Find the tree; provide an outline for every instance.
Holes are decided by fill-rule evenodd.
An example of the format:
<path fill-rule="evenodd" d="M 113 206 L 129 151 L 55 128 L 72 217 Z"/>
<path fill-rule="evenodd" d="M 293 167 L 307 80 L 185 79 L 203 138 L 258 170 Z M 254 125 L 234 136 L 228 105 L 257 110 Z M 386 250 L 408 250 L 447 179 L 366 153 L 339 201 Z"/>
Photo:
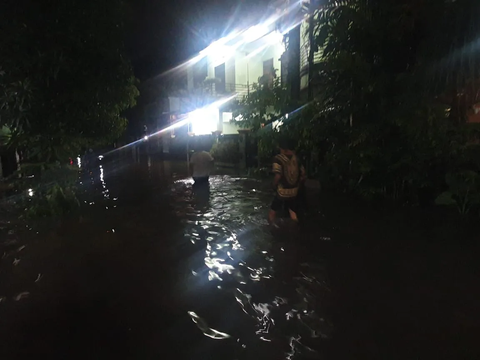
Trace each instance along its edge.
<path fill-rule="evenodd" d="M 353 191 L 369 196 L 385 196 L 404 201 L 416 202 L 420 192 L 438 193 L 448 184 L 444 181 L 446 173 L 480 168 L 474 154 L 476 146 L 468 142 L 469 126 L 464 125 L 469 107 L 479 100 L 480 73 L 478 64 L 480 52 L 477 39 L 480 30 L 474 16 L 478 12 L 480 4 L 472 0 L 443 1 L 431 0 L 418 1 L 414 0 L 350 0 L 338 1 L 325 1 L 312 22 L 315 27 L 313 49 L 322 53 L 322 60 L 310 71 L 318 84 L 318 91 L 295 119 L 284 124 L 279 130 L 298 140 L 298 148 L 308 152 L 318 149 L 321 153 L 324 185 L 330 184 L 342 190 Z M 276 109 L 277 99 L 262 88 L 246 97 L 240 112 L 247 120 L 246 124 L 254 128 L 279 114 Z M 291 99 L 286 99 L 283 104 L 291 103 Z"/>
<path fill-rule="evenodd" d="M 0 125 L 10 127 L 12 134 L 12 146 L 22 148 L 28 161 L 49 162 L 68 159 L 82 147 L 108 143 L 119 137 L 126 127 L 126 120 L 122 116 L 123 112 L 134 105 L 138 92 L 132 69 L 124 54 L 123 41 L 123 0 L 68 0 L 64 1 L 56 0 L 38 2 L 25 0 L 5 0 L 0 11 L 0 61 L 2 68 L 0 79 Z"/>
<path fill-rule="evenodd" d="M 357 189 L 368 194 L 379 193 L 394 197 L 402 196 L 416 189 L 441 187 L 445 173 L 458 159 L 456 154 L 467 144 L 463 128 L 458 126 L 466 116 L 466 86 L 475 84 L 478 75 L 475 71 L 479 53 L 469 45 L 476 26 L 471 14 L 478 5 L 468 0 L 454 2 L 429 0 L 421 1 L 405 0 L 400 2 L 391 0 L 380 1 L 348 0 L 349 1 L 328 1 L 316 21 L 317 30 L 316 43 L 317 49 L 322 49 L 323 58 L 316 71 L 322 90 L 317 94 L 315 108 L 321 122 L 312 122 L 307 114 L 302 123 L 318 134 L 317 142 L 326 148 L 325 163 L 328 174 L 347 189 Z M 463 14 L 459 17 L 451 17 L 452 13 Z M 449 122 L 446 115 L 455 120 Z M 439 41 L 442 36 L 447 41 Z M 456 57 L 459 50 L 462 56 Z"/>
<path fill-rule="evenodd" d="M 252 90 L 241 99 L 238 103 L 234 115 L 235 120 L 239 115 L 242 119 L 237 122 L 240 127 L 251 129 L 255 131 L 272 122 L 285 114 L 288 108 L 288 93 L 286 89 L 281 86 L 279 77 L 274 79 L 273 84 L 267 79 L 260 78 L 258 83 L 252 84 Z"/>

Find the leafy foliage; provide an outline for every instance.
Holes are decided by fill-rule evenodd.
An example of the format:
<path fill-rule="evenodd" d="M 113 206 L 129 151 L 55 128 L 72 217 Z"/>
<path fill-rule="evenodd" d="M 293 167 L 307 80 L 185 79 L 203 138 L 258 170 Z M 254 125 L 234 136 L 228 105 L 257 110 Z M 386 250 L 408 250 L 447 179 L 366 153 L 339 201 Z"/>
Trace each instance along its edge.
<path fill-rule="evenodd" d="M 0 7 L 0 110 L 1 146 L 19 150 L 22 155 L 21 174 L 36 176 L 33 185 L 17 179 L 17 188 L 21 190 L 31 189 L 36 194 L 28 200 L 26 216 L 46 216 L 62 214 L 79 205 L 75 195 L 74 182 L 71 178 L 72 170 L 60 164 L 66 164 L 69 157 L 76 156 L 81 148 L 107 144 L 117 139 L 126 128 L 127 122 L 123 115 L 124 111 L 133 106 L 138 93 L 132 69 L 124 54 L 123 41 L 124 2 L 120 0 L 83 0 L 50 1 L 4 0 Z"/>
<path fill-rule="evenodd" d="M 288 98 L 286 89 L 281 86 L 279 78 L 275 78 L 272 84 L 260 78 L 258 83 L 254 83 L 251 91 L 240 100 L 233 117 L 234 119 L 241 115 L 241 121 L 237 121 L 238 125 L 244 128 L 249 128 L 255 131 L 259 129 L 263 126 L 275 120 L 285 113 Z"/>
<path fill-rule="evenodd" d="M 476 206 L 480 205 L 480 175 L 473 171 L 466 171 L 458 173 L 446 175 L 446 182 L 448 185 L 449 190 L 442 193 L 438 196 L 435 202 L 439 205 L 455 205 L 460 213 L 464 214 L 469 212 L 472 206 Z"/>
<path fill-rule="evenodd" d="M 23 216 L 28 219 L 30 218 L 47 217 L 63 215 L 71 212 L 78 208 L 80 205 L 76 195 L 76 186 L 79 173 L 79 168 L 67 165 L 42 163 L 28 164 L 22 166 L 20 172 L 29 176 L 23 176 L 14 184 L 18 193 L 23 194 L 19 205 L 23 210 Z"/>
<path fill-rule="evenodd" d="M 455 108 L 452 102 L 440 101 L 450 89 L 450 78 L 446 73 L 450 72 L 465 73 L 459 64 L 452 63 L 446 68 L 441 65 L 443 59 L 453 56 L 450 45 L 438 48 L 438 34 L 450 19 L 452 2 L 425 1 L 420 4 L 408 1 L 400 2 L 389 1 L 371 2 L 353 0 L 340 3 L 330 2 L 317 18 L 318 33 L 315 45 L 323 51 L 323 58 L 317 69 L 317 76 L 322 90 L 317 96 L 316 111 L 322 124 L 307 122 L 311 115 L 306 114 L 302 125 L 312 125 L 310 132 L 323 134 L 316 142 L 325 149 L 325 172 L 346 190 L 354 190 L 369 196 L 378 194 L 412 202 L 417 202 L 418 189 L 429 188 L 438 189 L 442 187 L 444 174 L 457 164 L 464 149 L 468 146 L 464 128 L 460 125 L 459 114 L 448 110 Z M 463 36 L 466 41 L 470 34 L 458 32 L 459 26 L 451 25 L 446 38 L 452 39 Z M 465 10 L 466 2 L 454 5 Z M 470 79 L 475 78 L 476 74 L 470 73 Z M 464 109 L 461 117 L 467 117 Z M 435 16 L 430 16 L 433 8 Z"/>
<path fill-rule="evenodd" d="M 76 188 L 74 187 L 61 186 L 60 184 L 56 183 L 51 187 L 43 191 L 38 191 L 28 203 L 25 212 L 25 218 L 30 219 L 30 218 L 49 217 L 63 215 L 69 213 L 78 208 L 80 204 L 76 196 Z"/>
<path fill-rule="evenodd" d="M 480 28 L 473 14 L 477 14 L 480 4 L 472 0 L 446 1 L 427 0 L 381 1 L 351 0 L 338 1 L 330 0 L 323 3 L 315 18 L 315 40 L 312 47 L 322 54 L 321 61 L 315 65 L 313 81 L 318 89 L 313 102 L 305 106 L 298 116 L 284 124 L 280 129 L 280 134 L 262 135 L 261 142 L 271 146 L 276 136 L 287 134 L 297 140 L 299 152 L 318 153 L 323 185 L 369 197 L 386 197 L 402 202 L 417 204 L 424 193 L 434 193 L 426 202 L 433 203 L 436 196 L 452 185 L 446 183 L 446 173 L 469 184 L 470 179 L 462 175 L 466 171 L 477 173 L 480 169 L 475 131 L 471 125 L 465 123 L 470 107 L 478 101 L 480 80 L 480 52 L 476 41 Z M 269 90 L 261 88 L 258 94 L 251 94 L 243 103 L 239 113 L 247 120 L 247 126 L 258 129 L 260 124 L 296 108 L 289 99 L 267 95 Z M 457 202 L 464 195 L 457 194 Z"/>
<path fill-rule="evenodd" d="M 113 0 L 91 1 L 67 0 L 44 3 L 6 0 L 0 12 L 0 61 L 2 68 L 0 79 L 0 125 L 8 127 L 12 133 L 11 146 L 24 149 L 27 159 L 49 162 L 68 159 L 68 154 L 76 153 L 81 146 L 110 142 L 119 137 L 126 127 L 126 121 L 122 116 L 123 111 L 134 105 L 138 92 L 132 70 L 124 55 L 122 41 L 122 28 L 123 10 L 122 1 Z"/>

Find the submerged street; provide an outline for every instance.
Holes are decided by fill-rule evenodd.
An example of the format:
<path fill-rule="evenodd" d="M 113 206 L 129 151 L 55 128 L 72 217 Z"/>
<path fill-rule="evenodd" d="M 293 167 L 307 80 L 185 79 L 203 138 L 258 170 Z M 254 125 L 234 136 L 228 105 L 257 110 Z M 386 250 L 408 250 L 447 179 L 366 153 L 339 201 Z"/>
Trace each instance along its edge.
<path fill-rule="evenodd" d="M 308 359 L 473 359 L 479 357 L 480 313 L 478 305 L 480 271 L 475 252 L 478 248 L 478 234 L 474 243 L 438 218 L 431 220 L 404 212 L 391 215 L 357 207 L 323 193 L 309 192 L 308 210 L 297 228 L 285 221 L 278 230 L 268 227 L 266 217 L 272 194 L 270 182 L 234 175 L 214 175 L 208 188 L 193 189 L 185 163 L 163 161 L 146 156 L 137 162 L 118 159 L 106 162 L 82 180 L 83 206 L 80 217 L 65 220 L 59 228 L 36 230 L 10 229 L 8 224 L 2 225 L 2 259 L 0 265 L 0 355 L 2 359 L 22 359 L 45 355 L 50 359 L 99 359 L 114 357 L 118 359 Z"/>

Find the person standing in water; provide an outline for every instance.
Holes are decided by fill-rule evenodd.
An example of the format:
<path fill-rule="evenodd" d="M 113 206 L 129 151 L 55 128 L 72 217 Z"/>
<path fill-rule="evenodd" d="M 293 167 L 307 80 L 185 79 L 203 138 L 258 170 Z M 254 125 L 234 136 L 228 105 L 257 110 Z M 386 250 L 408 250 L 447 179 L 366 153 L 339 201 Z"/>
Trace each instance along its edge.
<path fill-rule="evenodd" d="M 273 185 L 275 190 L 275 196 L 270 208 L 268 216 L 269 223 L 273 224 L 275 220 L 277 212 L 287 208 L 291 219 L 297 222 L 298 203 L 297 198 L 300 187 L 306 176 L 304 167 L 299 162 L 294 150 L 294 146 L 293 142 L 286 139 L 282 139 L 279 144 L 280 150 L 280 154 L 275 156 L 273 164 L 274 181 Z"/>
<path fill-rule="evenodd" d="M 200 184 L 208 183 L 210 173 L 213 167 L 213 162 L 214 160 L 210 153 L 204 150 L 197 148 L 192 156 L 190 160 L 190 166 L 192 171 L 192 175 L 193 179 L 197 185 Z"/>

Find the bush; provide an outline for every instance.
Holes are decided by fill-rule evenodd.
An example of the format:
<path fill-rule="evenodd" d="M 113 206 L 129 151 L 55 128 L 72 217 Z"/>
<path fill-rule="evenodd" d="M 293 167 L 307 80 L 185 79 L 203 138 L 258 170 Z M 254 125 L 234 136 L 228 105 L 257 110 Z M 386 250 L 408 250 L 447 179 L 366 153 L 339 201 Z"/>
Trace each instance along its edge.
<path fill-rule="evenodd" d="M 469 212 L 472 207 L 478 207 L 480 204 L 480 177 L 475 171 L 463 171 L 463 172 L 451 174 L 447 174 L 446 178 L 446 182 L 448 186 L 448 190 L 439 195 L 436 200 L 436 204 L 439 205 L 456 206 L 460 213 L 465 214 Z"/>
<path fill-rule="evenodd" d="M 28 219 L 32 218 L 57 216 L 67 214 L 80 207 L 80 203 L 75 195 L 75 187 L 71 186 L 63 186 L 55 182 L 52 186 L 45 190 L 36 192 L 32 189 L 32 196 L 25 210 L 25 217 Z"/>
<path fill-rule="evenodd" d="M 62 166 L 58 164 L 25 164 L 20 171 L 23 177 L 15 182 L 16 190 L 26 195 L 20 203 L 24 212 L 24 217 L 28 219 L 40 217 L 60 216 L 71 212 L 79 207 L 80 203 L 77 198 L 76 193 L 76 183 L 78 179 L 78 168 L 70 166 Z"/>

